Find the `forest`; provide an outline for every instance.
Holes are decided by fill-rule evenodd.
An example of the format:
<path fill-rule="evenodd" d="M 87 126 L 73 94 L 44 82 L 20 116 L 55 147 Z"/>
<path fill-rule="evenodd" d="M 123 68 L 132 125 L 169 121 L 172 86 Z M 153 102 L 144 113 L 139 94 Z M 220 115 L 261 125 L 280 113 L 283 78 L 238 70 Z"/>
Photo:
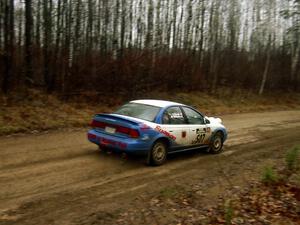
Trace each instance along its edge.
<path fill-rule="evenodd" d="M 130 96 L 155 90 L 174 91 L 178 90 L 214 92 L 221 87 L 227 87 L 233 90 L 237 88 L 251 90 L 259 94 L 275 91 L 299 91 L 300 77 L 300 0 L 294 0 L 126 0 L 0 0 L 0 73 L 1 91 L 5 94 L 15 91 L 23 91 L 27 89 L 41 89 L 48 93 L 70 94 L 91 91 L 102 93 L 120 93 Z"/>

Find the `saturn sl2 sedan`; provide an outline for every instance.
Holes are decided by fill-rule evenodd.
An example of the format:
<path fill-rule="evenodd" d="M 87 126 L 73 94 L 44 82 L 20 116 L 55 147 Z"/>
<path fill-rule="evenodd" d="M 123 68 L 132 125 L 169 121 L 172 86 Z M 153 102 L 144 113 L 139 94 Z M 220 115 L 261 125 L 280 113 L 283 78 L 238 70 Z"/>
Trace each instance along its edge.
<path fill-rule="evenodd" d="M 147 156 L 147 163 L 156 166 L 163 164 L 166 160 L 168 154 L 188 150 L 206 148 L 211 153 L 216 154 L 221 152 L 223 148 L 223 144 L 227 137 L 227 132 L 220 118 L 207 117 L 192 107 L 182 104 L 174 102 L 158 100 L 134 100 L 122 106 L 112 114 L 96 114 L 91 123 L 92 128 L 88 132 L 88 140 L 97 145 L 102 149 L 110 149 L 117 152 L 140 154 Z"/>

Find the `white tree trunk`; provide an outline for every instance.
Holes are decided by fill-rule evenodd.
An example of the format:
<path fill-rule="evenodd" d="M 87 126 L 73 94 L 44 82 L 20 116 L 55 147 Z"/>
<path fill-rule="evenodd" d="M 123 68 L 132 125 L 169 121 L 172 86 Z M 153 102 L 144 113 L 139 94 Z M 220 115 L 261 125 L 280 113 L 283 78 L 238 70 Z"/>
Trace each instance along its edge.
<path fill-rule="evenodd" d="M 266 82 L 269 69 L 270 63 L 271 53 L 269 48 L 267 58 L 264 71 L 263 75 L 262 80 L 259 91 L 259 95 L 262 95 L 263 94 Z"/>
<path fill-rule="evenodd" d="M 300 52 L 299 45 L 298 46 L 295 50 L 294 54 L 292 55 L 291 66 L 291 80 L 293 83 L 296 79 L 295 80 L 296 76 L 296 72 L 297 66 L 299 59 L 300 54 L 298 53 Z"/>

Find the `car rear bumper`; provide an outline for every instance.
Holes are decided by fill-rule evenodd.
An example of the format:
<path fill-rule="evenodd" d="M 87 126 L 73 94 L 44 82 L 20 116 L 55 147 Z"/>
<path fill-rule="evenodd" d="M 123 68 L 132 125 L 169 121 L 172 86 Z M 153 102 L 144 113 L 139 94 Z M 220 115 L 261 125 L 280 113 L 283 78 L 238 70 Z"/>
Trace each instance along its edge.
<path fill-rule="evenodd" d="M 87 136 L 88 140 L 93 143 L 96 144 L 101 147 L 106 147 L 111 149 L 117 152 L 122 152 L 136 154 L 147 154 L 148 152 L 151 148 L 151 143 L 148 142 L 150 141 L 140 140 L 142 139 L 127 138 L 114 136 L 100 132 L 97 131 L 92 129 L 88 131 Z"/>

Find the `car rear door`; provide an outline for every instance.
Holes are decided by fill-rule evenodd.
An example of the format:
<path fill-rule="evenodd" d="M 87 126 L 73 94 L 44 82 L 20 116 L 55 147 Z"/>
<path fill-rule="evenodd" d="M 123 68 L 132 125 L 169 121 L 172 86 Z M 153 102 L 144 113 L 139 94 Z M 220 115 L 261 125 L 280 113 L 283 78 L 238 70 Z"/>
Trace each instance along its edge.
<path fill-rule="evenodd" d="M 205 124 L 205 120 L 203 116 L 200 113 L 193 109 L 188 107 L 181 107 L 187 120 L 188 124 L 189 132 L 188 139 L 189 145 L 200 146 L 209 144 L 209 139 L 211 135 L 211 131 L 210 127 Z"/>

